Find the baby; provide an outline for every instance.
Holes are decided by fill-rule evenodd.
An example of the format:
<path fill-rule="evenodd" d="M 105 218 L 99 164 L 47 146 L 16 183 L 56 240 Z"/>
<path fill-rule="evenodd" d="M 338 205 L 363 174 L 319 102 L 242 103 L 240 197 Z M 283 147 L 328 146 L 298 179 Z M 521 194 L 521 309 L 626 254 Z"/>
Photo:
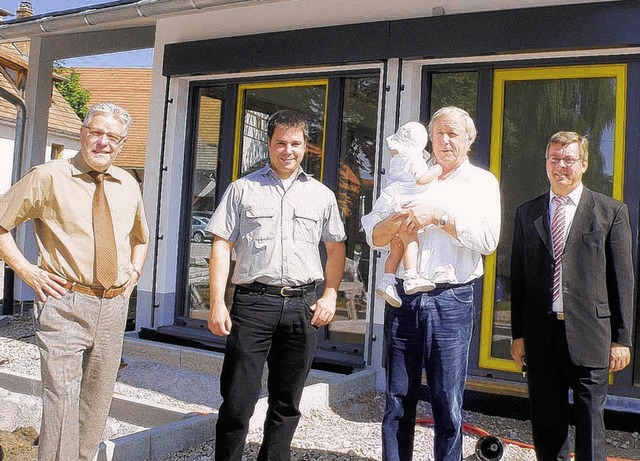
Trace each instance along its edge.
<path fill-rule="evenodd" d="M 400 127 L 396 133 L 385 139 L 392 155 L 387 176 L 387 184 L 381 192 L 374 208 L 385 217 L 402 210 L 402 205 L 415 199 L 415 195 L 424 192 L 427 185 L 442 174 L 442 168 L 438 165 L 429 166 L 423 154 L 428 141 L 427 129 L 419 122 L 408 122 Z M 404 292 L 410 294 L 435 289 L 435 284 L 417 273 L 417 260 L 419 248 L 417 230 L 404 238 L 404 242 L 398 234 L 390 241 L 390 251 L 385 264 L 385 272 L 380 283 L 376 288 L 376 294 L 382 298 L 393 307 L 401 307 L 401 301 L 396 288 L 395 274 L 402 259 L 404 270 L 402 275 Z"/>

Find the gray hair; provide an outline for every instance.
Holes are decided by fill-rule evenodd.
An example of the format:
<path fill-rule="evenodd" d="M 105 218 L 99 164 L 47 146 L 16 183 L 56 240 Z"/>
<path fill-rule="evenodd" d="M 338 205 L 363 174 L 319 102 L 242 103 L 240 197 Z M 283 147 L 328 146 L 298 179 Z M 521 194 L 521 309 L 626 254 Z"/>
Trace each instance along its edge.
<path fill-rule="evenodd" d="M 477 131 L 473 120 L 466 110 L 453 106 L 445 106 L 436 111 L 431 118 L 427 127 L 430 138 L 433 133 L 432 128 L 436 120 L 442 116 L 456 116 L 462 119 L 468 141 L 470 146 L 475 140 L 477 135 Z"/>
<path fill-rule="evenodd" d="M 102 102 L 94 105 L 89 109 L 83 121 L 83 125 L 88 126 L 95 116 L 99 114 L 107 114 L 117 119 L 124 124 L 124 135 L 128 132 L 132 119 L 128 111 L 113 103 L 106 102 Z"/>

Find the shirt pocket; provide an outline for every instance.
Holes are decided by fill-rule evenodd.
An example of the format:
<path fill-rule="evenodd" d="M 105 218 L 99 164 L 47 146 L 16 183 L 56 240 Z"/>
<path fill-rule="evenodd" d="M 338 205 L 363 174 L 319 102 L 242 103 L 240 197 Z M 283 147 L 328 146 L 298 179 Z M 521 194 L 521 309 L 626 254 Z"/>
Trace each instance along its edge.
<path fill-rule="evenodd" d="M 298 208 L 294 210 L 293 217 L 293 223 L 294 239 L 297 241 L 302 241 L 310 243 L 317 244 L 320 242 L 321 231 L 320 228 L 321 216 L 319 212 L 315 210 L 303 208 Z"/>
<path fill-rule="evenodd" d="M 240 225 L 240 233 L 249 241 L 260 241 L 274 239 L 275 237 L 275 211 L 273 208 L 259 207 L 253 207 L 245 210 L 243 218 Z"/>

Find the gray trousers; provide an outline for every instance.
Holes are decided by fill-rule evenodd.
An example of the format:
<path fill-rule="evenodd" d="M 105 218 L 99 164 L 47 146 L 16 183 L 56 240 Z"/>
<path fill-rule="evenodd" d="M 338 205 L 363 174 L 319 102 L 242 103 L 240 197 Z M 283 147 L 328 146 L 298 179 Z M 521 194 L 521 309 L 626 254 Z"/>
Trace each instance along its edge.
<path fill-rule="evenodd" d="M 90 461 L 94 459 L 105 428 L 121 356 L 123 336 L 128 310 L 128 299 L 121 295 L 111 299 L 104 299 L 69 291 L 59 301 L 50 296 L 45 303 L 37 302 L 34 318 L 37 344 L 40 349 L 43 409 L 40 433 L 38 457 L 39 461 Z"/>

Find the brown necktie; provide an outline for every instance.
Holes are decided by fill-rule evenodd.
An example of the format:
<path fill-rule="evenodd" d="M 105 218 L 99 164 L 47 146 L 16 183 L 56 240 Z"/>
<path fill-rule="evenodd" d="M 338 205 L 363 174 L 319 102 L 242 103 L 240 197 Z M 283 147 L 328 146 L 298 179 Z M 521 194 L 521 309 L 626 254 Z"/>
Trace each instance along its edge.
<path fill-rule="evenodd" d="M 105 173 L 93 171 L 89 173 L 96 183 L 96 189 L 93 197 L 92 208 L 95 255 L 94 266 L 95 281 L 101 286 L 105 288 L 109 288 L 113 286 L 117 278 L 118 273 L 117 258 L 117 253 L 112 218 L 108 203 L 104 189 L 104 179 Z"/>

